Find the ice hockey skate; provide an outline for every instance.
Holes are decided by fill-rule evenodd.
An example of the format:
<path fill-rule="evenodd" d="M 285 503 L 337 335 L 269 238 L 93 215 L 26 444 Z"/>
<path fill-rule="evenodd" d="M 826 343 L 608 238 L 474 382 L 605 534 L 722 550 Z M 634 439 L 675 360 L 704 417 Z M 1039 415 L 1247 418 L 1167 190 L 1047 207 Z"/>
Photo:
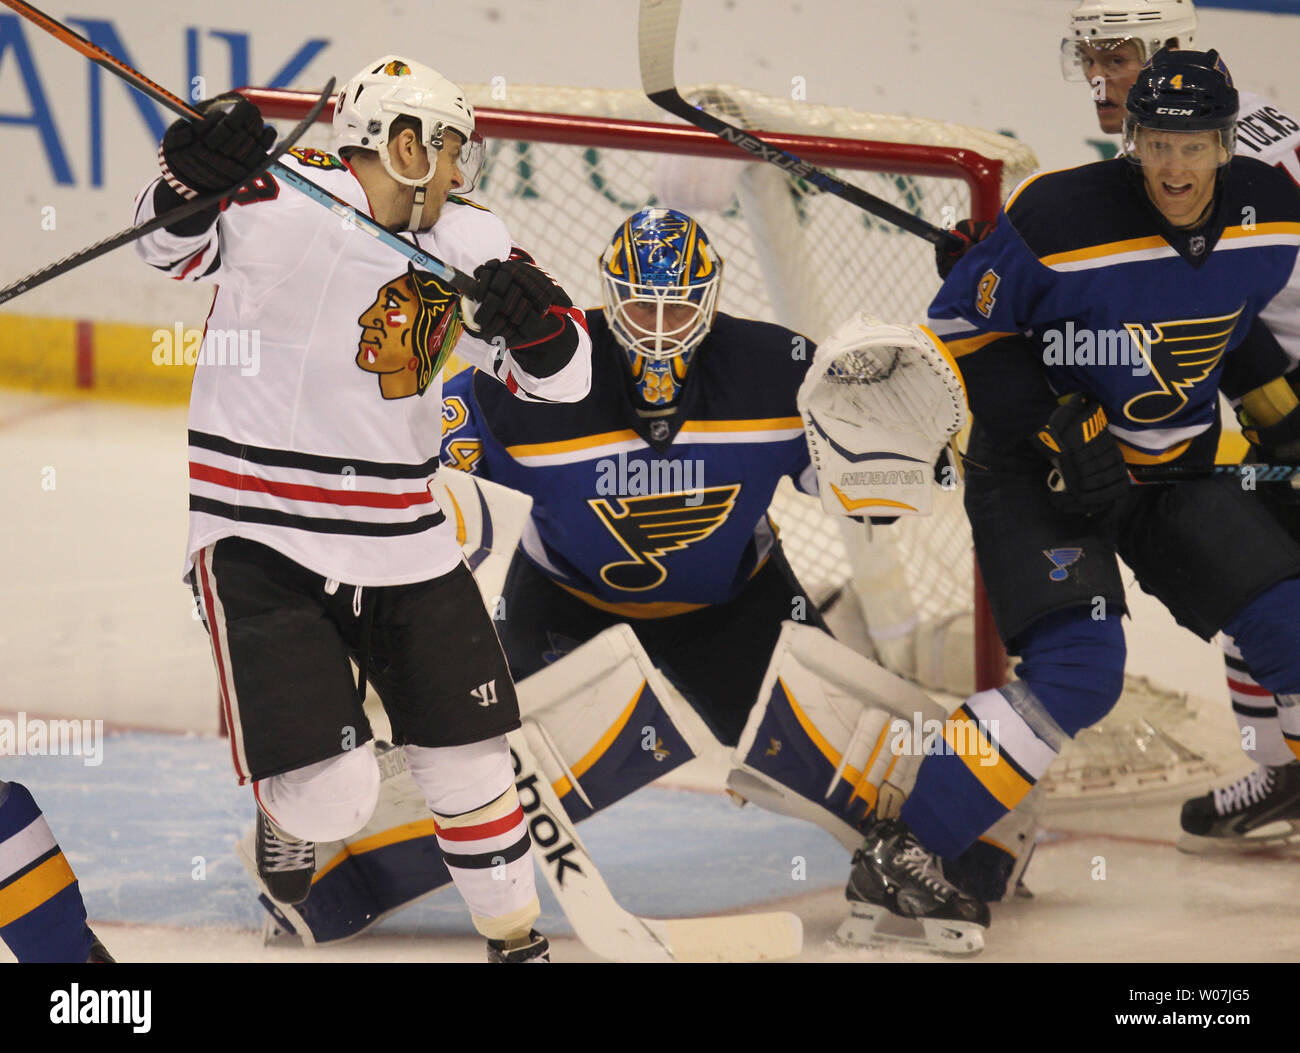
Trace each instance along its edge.
<path fill-rule="evenodd" d="M 315 871 L 315 843 L 293 838 L 279 829 L 259 809 L 257 817 L 256 842 L 256 869 L 270 897 L 278 902 L 291 905 L 303 902 L 308 896 Z"/>
<path fill-rule="evenodd" d="M 943 877 L 936 857 L 924 849 L 900 820 L 877 821 L 868 831 L 864 842 L 853 858 L 853 867 L 846 890 L 852 913 L 837 931 L 837 939 L 845 943 L 862 945 L 885 941 L 908 943 L 943 954 L 972 955 L 983 949 L 983 933 L 989 922 L 989 908 L 981 901 L 960 891 Z"/>
<path fill-rule="evenodd" d="M 531 930 L 526 939 L 515 941 L 487 940 L 487 959 L 489 963 L 519 964 L 524 963 L 549 963 L 549 941 L 535 930 Z"/>
<path fill-rule="evenodd" d="M 1261 766 L 1230 785 L 1184 802 L 1181 814 L 1182 835 L 1177 846 L 1181 851 L 1196 854 L 1246 852 L 1300 845 L 1300 761 L 1277 767 Z"/>

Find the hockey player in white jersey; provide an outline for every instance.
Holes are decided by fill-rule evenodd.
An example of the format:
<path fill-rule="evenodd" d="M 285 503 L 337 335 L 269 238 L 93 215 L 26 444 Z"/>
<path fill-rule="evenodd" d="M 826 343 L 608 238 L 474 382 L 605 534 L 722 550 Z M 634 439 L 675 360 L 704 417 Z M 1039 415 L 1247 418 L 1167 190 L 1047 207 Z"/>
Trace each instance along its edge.
<path fill-rule="evenodd" d="M 441 367 L 452 348 L 524 401 L 576 401 L 589 390 L 590 346 L 583 314 L 512 240 L 497 216 L 454 195 L 472 189 L 482 155 L 472 109 L 457 86 L 415 60 L 389 55 L 368 65 L 340 89 L 333 119 L 341 156 L 297 149 L 282 161 L 480 283 L 478 302 L 464 309 L 457 293 L 267 174 L 234 192 L 222 207 L 181 221 L 136 243 L 145 261 L 172 277 L 218 284 L 204 340 L 252 330 L 261 338 L 257 368 L 229 368 L 204 352 L 196 372 L 189 416 L 190 510 L 187 571 L 211 639 L 234 765 L 240 784 L 251 783 L 258 807 L 257 869 L 270 895 L 287 904 L 306 898 L 314 874 L 314 843 L 337 840 L 363 827 L 375 806 L 381 782 L 362 705 L 367 679 L 378 689 L 407 764 L 436 820 L 442 854 L 494 961 L 546 961 L 547 942 L 531 928 L 538 915 L 531 848 L 504 735 L 519 725 L 517 700 L 497 637 L 457 543 L 455 526 L 429 492 L 441 441 Z M 162 172 L 137 198 L 137 221 L 165 212 L 185 199 L 234 187 L 265 155 L 273 136 L 251 103 L 222 99 L 205 108 L 203 120 L 173 124 L 158 150 Z"/>
<path fill-rule="evenodd" d="M 1246 752 L 1257 768 L 1230 785 L 1185 802 L 1180 819 L 1184 834 L 1179 847 L 1189 851 L 1244 850 L 1300 841 L 1300 714 L 1281 709 L 1275 696 L 1258 684 L 1230 636 L 1221 636 L 1232 707 Z M 1162 46 L 1191 48 L 1197 32 L 1197 17 L 1192 0 L 1085 0 L 1071 14 L 1068 34 L 1061 42 L 1062 69 L 1067 78 L 1089 81 L 1101 131 L 1115 135 L 1121 131 L 1125 99 L 1144 63 Z M 1236 155 L 1257 159 L 1285 171 L 1300 188 L 1300 121 L 1261 95 L 1238 88 L 1240 111 L 1236 125 Z M 1300 278 L 1293 276 L 1287 302 L 1269 311 L 1265 320 L 1293 360 L 1300 363 L 1300 310 Z M 1260 496 L 1295 537 L 1300 537 L 1300 494 L 1275 486 L 1263 487 Z M 1262 445 L 1257 431 L 1243 421 L 1245 434 L 1255 437 L 1247 459 L 1263 463 L 1288 461 L 1285 436 Z M 1292 386 L 1300 390 L 1300 372 L 1291 371 Z"/>

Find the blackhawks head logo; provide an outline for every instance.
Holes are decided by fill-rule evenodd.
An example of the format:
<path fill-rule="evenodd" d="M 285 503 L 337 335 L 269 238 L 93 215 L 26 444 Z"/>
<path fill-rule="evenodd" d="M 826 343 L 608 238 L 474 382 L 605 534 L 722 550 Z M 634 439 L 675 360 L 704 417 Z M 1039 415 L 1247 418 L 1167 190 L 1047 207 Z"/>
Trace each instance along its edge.
<path fill-rule="evenodd" d="M 375 300 L 358 319 L 362 330 L 356 362 L 361 369 L 379 375 L 380 394 L 387 400 L 424 394 L 459 338 L 462 327 L 458 294 L 427 273 L 420 272 L 408 265 L 407 273 L 385 284 L 379 291 Z"/>

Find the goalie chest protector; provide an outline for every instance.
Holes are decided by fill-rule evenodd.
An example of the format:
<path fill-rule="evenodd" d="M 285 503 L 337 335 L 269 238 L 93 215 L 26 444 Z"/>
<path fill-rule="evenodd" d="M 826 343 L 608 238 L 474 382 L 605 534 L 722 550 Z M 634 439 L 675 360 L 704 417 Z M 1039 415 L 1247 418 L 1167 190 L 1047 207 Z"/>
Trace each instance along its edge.
<path fill-rule="evenodd" d="M 667 616 L 734 599 L 770 552 L 776 533 L 767 511 L 780 478 L 789 475 L 809 490 L 811 469 L 795 395 L 816 350 L 811 341 L 780 326 L 720 314 L 693 359 L 679 406 L 672 416 L 644 419 L 635 412 L 625 353 L 610 333 L 602 309 L 586 313 L 593 345 L 593 376 L 590 396 L 576 404 L 522 405 L 489 379 L 466 371 L 448 382 L 444 390 L 443 462 L 530 494 L 535 504 L 521 546 L 547 576 L 599 606 L 634 617 Z"/>

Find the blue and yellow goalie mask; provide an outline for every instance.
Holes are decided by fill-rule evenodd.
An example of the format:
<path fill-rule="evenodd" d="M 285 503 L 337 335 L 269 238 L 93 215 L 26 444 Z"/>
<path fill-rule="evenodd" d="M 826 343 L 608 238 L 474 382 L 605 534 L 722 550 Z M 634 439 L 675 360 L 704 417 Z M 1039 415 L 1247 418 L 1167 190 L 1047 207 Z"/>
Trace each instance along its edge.
<path fill-rule="evenodd" d="M 708 333 L 716 313 L 723 261 L 715 254 L 705 232 L 689 215 L 670 209 L 648 208 L 631 215 L 617 230 L 600 263 L 605 309 L 612 333 L 626 352 L 637 394 L 648 406 L 671 406 L 679 399 L 693 356 Z"/>

